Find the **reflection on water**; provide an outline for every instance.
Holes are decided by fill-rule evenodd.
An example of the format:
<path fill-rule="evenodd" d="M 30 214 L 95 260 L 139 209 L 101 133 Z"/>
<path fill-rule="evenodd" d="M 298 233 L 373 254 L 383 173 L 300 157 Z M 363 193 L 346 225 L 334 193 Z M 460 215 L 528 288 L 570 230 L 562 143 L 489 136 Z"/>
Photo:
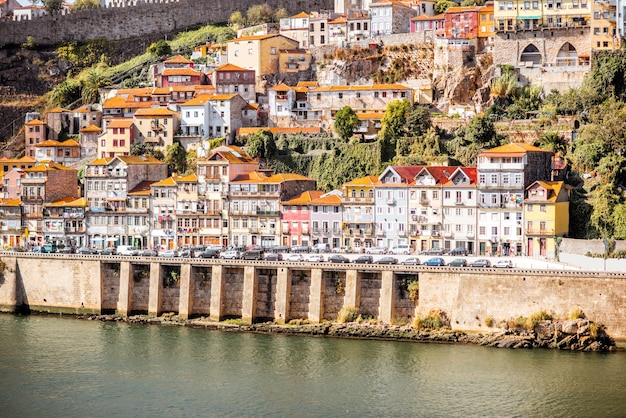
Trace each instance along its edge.
<path fill-rule="evenodd" d="M 507 350 L 468 346 L 243 334 L 187 328 L 106 323 L 45 316 L 18 317 L 0 314 L 0 416 L 124 416 L 272 416 L 355 416 L 433 416 L 437 417 L 466 416 L 626 416 L 626 355 L 622 353 L 604 354 L 530 350 Z"/>

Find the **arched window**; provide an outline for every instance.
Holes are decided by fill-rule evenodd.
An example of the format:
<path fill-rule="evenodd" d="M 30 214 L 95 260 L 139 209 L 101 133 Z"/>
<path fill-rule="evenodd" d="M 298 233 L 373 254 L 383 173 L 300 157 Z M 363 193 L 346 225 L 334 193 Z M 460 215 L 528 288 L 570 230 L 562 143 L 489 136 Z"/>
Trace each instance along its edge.
<path fill-rule="evenodd" d="M 578 54 L 574 46 L 567 42 L 566 41 L 560 49 L 556 58 L 556 66 L 563 66 L 576 65 L 578 61 Z"/>
<path fill-rule="evenodd" d="M 530 44 L 522 51 L 520 62 L 531 62 L 534 64 L 541 64 L 542 60 L 540 51 L 538 49 L 534 44 Z"/>

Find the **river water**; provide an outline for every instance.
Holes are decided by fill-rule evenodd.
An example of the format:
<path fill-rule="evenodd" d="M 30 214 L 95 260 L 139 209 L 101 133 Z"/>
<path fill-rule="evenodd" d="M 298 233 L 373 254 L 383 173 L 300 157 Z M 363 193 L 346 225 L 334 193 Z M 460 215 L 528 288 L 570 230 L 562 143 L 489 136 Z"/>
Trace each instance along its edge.
<path fill-rule="evenodd" d="M 66 317 L 0 315 L 0 417 L 231 417 L 250 416 L 273 417 L 506 417 L 593 417 L 626 416 L 626 353 L 583 353 L 546 350 L 514 350 L 456 345 L 259 335 L 178 327 L 137 325 L 81 320 Z"/>

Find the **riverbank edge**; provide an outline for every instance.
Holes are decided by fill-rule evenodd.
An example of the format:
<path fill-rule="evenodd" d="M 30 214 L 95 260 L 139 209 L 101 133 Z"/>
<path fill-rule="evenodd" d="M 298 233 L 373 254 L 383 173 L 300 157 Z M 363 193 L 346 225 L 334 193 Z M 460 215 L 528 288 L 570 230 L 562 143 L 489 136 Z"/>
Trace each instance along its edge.
<path fill-rule="evenodd" d="M 347 323 L 327 322 L 316 324 L 295 324 L 281 325 L 270 322 L 247 324 L 238 323 L 238 320 L 217 322 L 206 317 L 183 319 L 174 314 L 166 314 L 159 317 L 143 315 L 124 316 L 112 315 L 74 315 L 77 319 L 152 325 L 181 326 L 228 332 L 242 332 L 271 335 L 283 335 L 395 341 L 412 342 L 473 345 L 500 348 L 521 349 L 552 349 L 587 352 L 603 352 L 626 351 L 626 347 L 619 347 L 611 337 L 603 333 L 594 338 L 582 327 L 572 327 L 572 321 L 567 321 L 572 331 L 566 332 L 560 331 L 563 323 L 547 321 L 536 326 L 534 330 L 504 330 L 482 333 L 478 333 L 455 330 L 445 327 L 437 329 L 416 329 L 408 325 L 375 324 L 367 322 L 351 322 Z"/>

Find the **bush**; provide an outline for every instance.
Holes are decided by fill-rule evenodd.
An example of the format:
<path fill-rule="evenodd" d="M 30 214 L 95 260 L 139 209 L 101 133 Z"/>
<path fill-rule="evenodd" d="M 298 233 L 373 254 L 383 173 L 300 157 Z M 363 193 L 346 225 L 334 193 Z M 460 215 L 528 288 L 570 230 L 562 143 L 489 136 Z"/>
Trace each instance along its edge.
<path fill-rule="evenodd" d="M 431 310 L 425 317 L 419 316 L 415 319 L 413 323 L 413 327 L 417 329 L 437 329 L 441 328 L 445 326 L 449 326 L 449 322 L 446 314 L 442 311 L 435 310 Z"/>
<path fill-rule="evenodd" d="M 585 318 L 585 315 L 583 311 L 579 308 L 575 308 L 570 312 L 569 317 L 570 320 L 583 319 Z"/>
<path fill-rule="evenodd" d="M 416 307 L 419 303 L 419 281 L 412 281 L 407 287 L 408 292 L 409 290 L 409 299 Z"/>
<path fill-rule="evenodd" d="M 601 324 L 593 322 L 592 321 L 589 325 L 589 332 L 592 339 L 597 340 L 605 333 L 604 326 Z"/>
<path fill-rule="evenodd" d="M 337 318 L 337 322 L 342 323 L 355 322 L 359 316 L 359 309 L 354 306 L 348 306 L 342 308 L 339 312 Z"/>
<path fill-rule="evenodd" d="M 495 320 L 491 317 L 489 316 L 485 318 L 483 322 L 486 327 L 490 327 L 490 328 L 494 326 Z"/>

